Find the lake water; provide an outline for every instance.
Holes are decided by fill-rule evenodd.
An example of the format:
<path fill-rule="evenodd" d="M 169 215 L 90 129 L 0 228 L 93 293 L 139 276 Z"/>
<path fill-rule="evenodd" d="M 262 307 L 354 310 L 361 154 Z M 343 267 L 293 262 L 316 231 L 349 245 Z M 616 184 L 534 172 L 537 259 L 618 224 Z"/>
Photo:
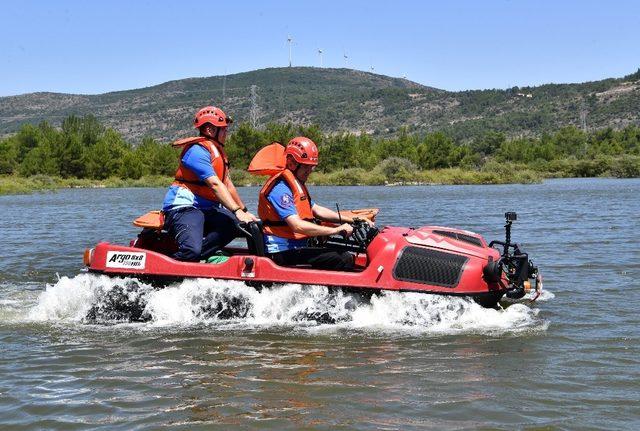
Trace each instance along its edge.
<path fill-rule="evenodd" d="M 0 421 L 1 429 L 234 429 L 509 429 L 640 429 L 640 237 L 640 180 L 574 179 L 531 185 L 400 187 L 315 187 L 314 200 L 330 207 L 381 207 L 378 224 L 417 226 L 432 224 L 465 228 L 482 234 L 488 239 L 503 239 L 503 213 L 509 209 L 519 212 L 512 237 L 523 245 L 544 275 L 546 292 L 534 305 L 516 304 L 501 310 L 484 309 L 464 299 L 415 294 L 387 294 L 352 309 L 344 295 L 330 293 L 323 287 L 304 288 L 294 285 L 256 291 L 237 282 L 190 280 L 156 291 L 143 284 L 138 289 L 153 320 L 146 323 L 114 322 L 91 324 L 84 320 L 87 311 L 106 292 L 136 280 L 115 280 L 81 273 L 83 249 L 103 240 L 125 244 L 138 233 L 130 221 L 161 204 L 163 189 L 80 189 L 33 195 L 0 197 Z M 205 311 L 236 301 L 252 307 L 247 318 L 223 320 Z M 257 188 L 239 190 L 251 210 L 256 209 Z M 320 324 L 309 317 L 319 312 L 336 317 L 338 324 Z"/>

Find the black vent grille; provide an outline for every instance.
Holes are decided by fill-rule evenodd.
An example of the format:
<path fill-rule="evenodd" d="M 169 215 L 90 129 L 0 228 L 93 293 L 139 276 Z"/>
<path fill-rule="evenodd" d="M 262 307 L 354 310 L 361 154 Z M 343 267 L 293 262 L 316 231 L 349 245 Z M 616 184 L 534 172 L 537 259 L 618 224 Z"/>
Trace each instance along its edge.
<path fill-rule="evenodd" d="M 433 230 L 433 233 L 443 236 L 449 237 L 455 239 L 475 245 L 480 247 L 484 246 L 479 238 L 451 231 Z"/>
<path fill-rule="evenodd" d="M 394 268 L 393 275 L 395 279 L 400 280 L 446 287 L 454 287 L 458 284 L 461 277 L 463 268 L 468 259 L 467 257 L 439 251 L 417 247 L 405 247 L 402 251 L 398 260 Z"/>

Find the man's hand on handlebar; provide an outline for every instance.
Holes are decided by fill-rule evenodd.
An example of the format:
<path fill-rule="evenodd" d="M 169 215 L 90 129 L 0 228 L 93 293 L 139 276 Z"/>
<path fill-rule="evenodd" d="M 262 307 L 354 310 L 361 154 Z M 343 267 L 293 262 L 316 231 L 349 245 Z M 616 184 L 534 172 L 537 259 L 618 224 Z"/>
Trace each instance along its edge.
<path fill-rule="evenodd" d="M 369 226 L 370 227 L 375 227 L 375 223 L 369 219 L 367 218 L 361 218 L 363 219 L 358 218 L 353 220 L 355 221 L 357 220 L 366 222 Z"/>
<path fill-rule="evenodd" d="M 243 211 L 242 210 L 238 210 L 235 214 L 239 221 L 247 223 L 254 222 L 258 221 L 259 219 L 255 217 L 252 213 Z"/>
<path fill-rule="evenodd" d="M 353 228 L 351 224 L 347 223 L 343 223 L 343 224 L 334 228 L 334 233 L 332 234 L 340 234 L 344 236 L 346 238 L 352 235 L 353 231 Z"/>
<path fill-rule="evenodd" d="M 365 223 L 371 228 L 375 227 L 375 223 L 371 220 L 367 218 L 362 218 L 357 217 L 353 218 L 353 225 L 357 226 L 364 222 Z"/>

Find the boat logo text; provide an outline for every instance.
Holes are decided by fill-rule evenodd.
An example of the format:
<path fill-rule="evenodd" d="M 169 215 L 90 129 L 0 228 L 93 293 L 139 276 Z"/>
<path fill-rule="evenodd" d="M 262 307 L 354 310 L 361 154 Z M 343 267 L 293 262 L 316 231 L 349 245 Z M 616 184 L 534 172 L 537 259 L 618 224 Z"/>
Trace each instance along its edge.
<path fill-rule="evenodd" d="M 109 251 L 107 254 L 106 263 L 106 267 L 111 268 L 145 269 L 146 253 L 134 252 L 125 252 Z"/>

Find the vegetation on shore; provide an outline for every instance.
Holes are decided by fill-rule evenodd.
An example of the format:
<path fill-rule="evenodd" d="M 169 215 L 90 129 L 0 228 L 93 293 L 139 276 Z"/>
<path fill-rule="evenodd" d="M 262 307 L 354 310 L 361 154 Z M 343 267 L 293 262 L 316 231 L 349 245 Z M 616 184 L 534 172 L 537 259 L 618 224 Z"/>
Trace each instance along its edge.
<path fill-rule="evenodd" d="M 164 142 L 176 139 L 190 133 L 190 118 L 198 108 L 212 103 L 221 105 L 225 112 L 238 119 L 252 119 L 254 125 L 261 126 L 272 123 L 318 124 L 326 133 L 364 131 L 377 138 L 398 136 L 401 128 L 406 127 L 409 133 L 422 136 L 435 130 L 443 131 L 452 138 L 469 141 L 480 137 L 488 130 L 505 133 L 509 138 L 521 136 L 539 137 L 546 133 L 554 133 L 566 125 L 580 125 L 584 122 L 593 130 L 611 127 L 617 129 L 640 124 L 640 70 L 627 76 L 574 84 L 550 84 L 499 89 L 448 91 L 432 88 L 407 80 L 357 70 L 309 67 L 281 67 L 220 76 L 183 79 L 143 88 L 92 95 L 49 93 L 35 93 L 0 98 L 0 136 L 16 133 L 23 124 L 45 120 L 57 123 L 70 114 L 82 115 L 93 114 L 105 125 L 115 128 L 130 142 L 141 142 L 144 136 L 151 136 Z"/>
<path fill-rule="evenodd" d="M 325 134 L 318 126 L 305 127 L 288 124 L 270 124 L 261 130 L 244 123 L 239 125 L 229 136 L 226 147 L 232 166 L 233 181 L 238 185 L 261 184 L 265 179 L 251 176 L 244 170 L 255 153 L 263 146 L 274 141 L 285 143 L 294 136 L 305 134 L 319 144 L 321 163 L 309 182 L 324 185 L 436 184 L 473 184 L 528 183 L 551 177 L 584 177 L 607 176 L 623 178 L 640 176 L 640 127 L 630 126 L 618 131 L 609 128 L 588 133 L 571 126 L 563 128 L 553 134 L 545 134 L 538 138 L 507 139 L 503 133 L 490 131 L 470 142 L 461 142 L 442 132 L 429 133 L 422 136 L 401 130 L 396 138 L 378 138 L 362 133 Z M 178 152 L 168 144 L 147 137 L 135 148 L 117 132 L 100 124 L 93 116 L 77 117 L 69 115 L 58 129 L 45 122 L 38 125 L 24 125 L 18 133 L 0 141 L 0 194 L 17 193 L 66 187 L 125 187 L 164 186 L 169 184 L 177 165 Z"/>
<path fill-rule="evenodd" d="M 0 195 L 15 194 L 23 194 L 41 191 L 48 191 L 65 188 L 112 188 L 135 187 L 163 187 L 170 183 L 171 179 L 165 176 L 151 175 L 144 176 L 138 179 L 125 179 L 116 177 L 112 177 L 102 180 L 67 178 L 40 174 L 28 177 L 21 177 L 17 175 L 0 175 Z"/>

